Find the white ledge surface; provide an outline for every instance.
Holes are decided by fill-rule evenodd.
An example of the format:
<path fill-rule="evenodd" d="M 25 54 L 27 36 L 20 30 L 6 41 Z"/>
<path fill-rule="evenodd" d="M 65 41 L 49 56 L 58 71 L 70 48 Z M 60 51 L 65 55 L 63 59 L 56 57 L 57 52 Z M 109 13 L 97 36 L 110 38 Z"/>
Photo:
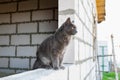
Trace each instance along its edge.
<path fill-rule="evenodd" d="M 68 80 L 69 68 L 69 67 L 73 65 L 66 65 L 66 67 L 63 71 L 62 69 L 58 70 L 48 69 L 50 70 L 44 69 L 38 69 L 25 72 L 13 75 L 8 76 L 6 77 L 0 78 L 0 80 Z"/>

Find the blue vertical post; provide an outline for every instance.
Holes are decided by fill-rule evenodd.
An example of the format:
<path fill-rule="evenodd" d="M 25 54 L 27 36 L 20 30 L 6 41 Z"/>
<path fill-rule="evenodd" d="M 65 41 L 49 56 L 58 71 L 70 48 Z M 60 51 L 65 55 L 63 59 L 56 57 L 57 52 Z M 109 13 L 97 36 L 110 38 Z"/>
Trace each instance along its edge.
<path fill-rule="evenodd" d="M 100 46 L 100 47 L 102 51 L 102 71 L 104 71 L 105 64 L 104 63 L 104 58 L 105 50 L 106 46 Z"/>

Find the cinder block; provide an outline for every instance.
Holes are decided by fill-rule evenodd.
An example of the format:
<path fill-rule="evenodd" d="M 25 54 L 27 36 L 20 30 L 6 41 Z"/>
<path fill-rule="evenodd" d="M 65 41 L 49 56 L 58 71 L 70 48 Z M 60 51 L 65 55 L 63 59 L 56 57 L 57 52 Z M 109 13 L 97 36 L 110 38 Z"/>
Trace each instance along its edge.
<path fill-rule="evenodd" d="M 12 0 L 0 0 L 0 2 L 7 2 Z"/>
<path fill-rule="evenodd" d="M 0 56 L 15 56 L 15 47 L 9 46 L 11 47 L 0 47 Z"/>
<path fill-rule="evenodd" d="M 37 23 L 27 23 L 23 24 L 18 24 L 18 33 L 26 33 L 37 32 Z"/>
<path fill-rule="evenodd" d="M 18 1 L 20 0 L 11 0 L 14 1 Z M 20 1 L 25 1 L 26 0 L 22 0 Z"/>
<path fill-rule="evenodd" d="M 37 46 L 29 47 L 31 46 L 19 46 L 21 47 L 17 47 L 17 56 L 28 56 L 26 57 L 32 56 L 36 56 L 36 54 Z"/>
<path fill-rule="evenodd" d="M 56 21 L 51 21 L 49 22 L 40 22 L 39 25 L 39 32 L 50 32 L 55 31 L 58 27 L 58 22 Z"/>
<path fill-rule="evenodd" d="M 12 16 L 12 20 L 13 24 L 15 22 L 21 22 L 30 21 L 30 12 L 22 12 L 20 13 L 13 13 Z"/>
<path fill-rule="evenodd" d="M 16 25 L 14 24 L 10 24 L 12 25 L 0 25 L 0 34 L 9 34 L 17 32 L 16 31 Z"/>
<path fill-rule="evenodd" d="M 59 3 L 58 1 L 60 8 L 59 6 L 59 11 L 70 9 L 74 9 L 75 8 L 75 4 L 74 6 L 75 3 L 75 0 L 70 0 L 72 1 L 68 0 L 66 0 L 62 1 L 64 0 L 59 0 Z M 66 3 L 67 3 L 67 4 L 66 5 Z"/>
<path fill-rule="evenodd" d="M 8 58 L 0 58 L 0 67 L 8 67 Z"/>
<path fill-rule="evenodd" d="M 58 9 L 55 9 L 55 15 L 54 15 L 56 20 L 58 20 Z"/>
<path fill-rule="evenodd" d="M 24 10 L 30 10 L 37 9 L 37 4 L 38 6 L 37 2 L 38 3 L 37 1 L 39 0 L 26 0 L 28 1 L 19 2 L 19 6 L 18 10 L 21 10 L 19 11 Z"/>
<path fill-rule="evenodd" d="M 40 44 L 40 43 L 44 41 L 42 40 L 44 40 L 52 34 L 40 34 L 34 35 L 33 33 L 32 38 L 32 44 Z"/>
<path fill-rule="evenodd" d="M 15 70 L 5 69 L 0 69 L 0 72 L 6 73 L 10 74 L 8 73 L 15 73 Z"/>
<path fill-rule="evenodd" d="M 40 11 L 36 11 L 32 12 L 32 16 L 33 14 L 32 19 L 33 20 L 46 20 L 53 19 L 53 11 L 51 10 L 38 10 Z"/>
<path fill-rule="evenodd" d="M 19 58 L 11 58 L 10 61 L 10 67 L 13 68 L 29 68 L 29 59 Z"/>
<path fill-rule="evenodd" d="M 28 70 L 16 70 L 16 73 L 21 73 L 26 71 Z"/>
<path fill-rule="evenodd" d="M 0 45 L 9 45 L 9 36 L 0 36 Z"/>
<path fill-rule="evenodd" d="M 5 4 L 0 4 L 0 13 L 15 12 L 17 8 L 17 3 L 7 3 Z"/>
<path fill-rule="evenodd" d="M 39 8 L 49 8 L 58 7 L 58 0 L 51 0 L 53 1 L 49 0 L 40 0 L 39 5 L 40 5 Z"/>
<path fill-rule="evenodd" d="M 82 73 L 81 78 L 81 80 L 85 80 L 84 79 L 87 73 L 86 72 L 86 67 L 85 62 L 81 64 L 81 71 L 80 72 Z M 90 66 L 89 65 L 89 67 L 90 67 Z M 88 69 L 87 70 L 88 72 Z"/>
<path fill-rule="evenodd" d="M 31 70 L 33 67 L 34 63 L 36 59 L 31 59 Z"/>
<path fill-rule="evenodd" d="M 21 45 L 30 44 L 30 36 L 28 35 L 12 35 L 11 38 L 11 44 L 16 45 Z"/>
<path fill-rule="evenodd" d="M 10 14 L 0 14 L 0 23 L 10 23 Z"/>

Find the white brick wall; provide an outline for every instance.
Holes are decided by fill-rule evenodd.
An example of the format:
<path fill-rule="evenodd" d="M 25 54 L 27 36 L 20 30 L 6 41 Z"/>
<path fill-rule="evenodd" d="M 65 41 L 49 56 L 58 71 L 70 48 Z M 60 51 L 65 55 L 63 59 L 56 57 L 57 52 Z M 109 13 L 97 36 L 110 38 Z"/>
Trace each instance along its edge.
<path fill-rule="evenodd" d="M 0 36 L 0 45 L 9 45 L 9 36 Z"/>
<path fill-rule="evenodd" d="M 30 33 L 34 32 L 35 34 L 37 31 L 37 23 L 26 23 L 22 24 L 18 24 L 18 33 Z"/>
<path fill-rule="evenodd" d="M 6 73 L 10 74 L 8 73 L 15 73 L 15 70 L 5 69 L 0 69 L 0 72 Z"/>
<path fill-rule="evenodd" d="M 28 56 L 26 57 L 32 56 L 33 57 L 34 56 L 35 58 L 36 54 L 37 46 L 29 47 L 31 46 L 24 46 L 26 47 L 20 46 L 22 47 L 17 47 L 17 56 Z"/>
<path fill-rule="evenodd" d="M 36 11 L 32 12 L 32 20 L 46 20 L 54 18 L 53 17 L 53 11 L 51 10 L 39 10 L 41 11 Z"/>
<path fill-rule="evenodd" d="M 0 25 L 0 34 L 9 34 L 17 32 L 16 31 L 16 25 L 14 24 L 10 24 L 12 25 Z"/>
<path fill-rule="evenodd" d="M 16 58 L 11 58 L 10 61 L 10 67 L 13 68 L 29 68 L 29 60 L 28 59 Z"/>
<path fill-rule="evenodd" d="M 36 51 L 39 44 L 45 39 L 52 34 L 50 34 L 48 33 L 53 32 L 58 28 L 58 6 L 58 0 L 18 0 L 0 0 L 0 57 L 0 64 L 2 63 L 6 63 L 0 66 L 0 71 L 7 72 L 7 71 L 10 72 L 14 73 L 15 71 L 16 73 L 19 72 L 26 71 L 26 68 L 31 69 L 34 63 L 36 55 Z M 1 62 L 2 61 L 4 62 Z M 5 70 L 2 70 L 3 69 Z"/>
<path fill-rule="evenodd" d="M 30 10 L 37 9 L 37 5 L 38 1 L 37 3 L 38 0 L 29 0 L 21 2 L 20 1 L 18 9 L 19 11 L 24 10 Z M 51 0 L 51 2 L 52 2 L 52 1 Z"/>
<path fill-rule="evenodd" d="M 0 58 L 0 67 L 8 67 L 8 58 Z"/>
<path fill-rule="evenodd" d="M 57 7 L 58 3 L 57 2 L 59 1 L 55 0 L 54 1 L 48 0 L 40 0 L 39 4 L 40 6 L 39 5 L 40 9 L 43 8 L 48 8 Z M 47 3 L 47 4 L 46 5 L 46 3 Z"/>
<path fill-rule="evenodd" d="M 74 9 L 74 8 L 75 4 L 74 6 L 75 1 L 73 0 L 69 1 L 71 0 L 65 0 L 64 2 L 61 0 L 59 0 L 59 4 L 60 8 L 59 6 L 59 11 L 70 9 Z"/>
<path fill-rule="evenodd" d="M 31 59 L 31 70 L 33 67 L 34 63 L 36 59 Z"/>
<path fill-rule="evenodd" d="M 10 14 L 0 14 L 0 23 L 10 23 Z"/>
<path fill-rule="evenodd" d="M 21 45 L 30 44 L 30 36 L 28 35 L 12 35 L 11 38 L 11 44 L 16 45 Z"/>
<path fill-rule="evenodd" d="M 93 55 L 94 53 L 92 52 L 93 48 L 92 46 L 89 46 L 94 44 L 91 42 L 93 40 L 93 36 L 91 35 L 92 31 L 91 27 L 93 23 L 92 22 L 94 21 L 91 17 L 93 14 L 90 9 L 91 8 L 89 4 L 88 5 L 88 0 L 83 0 L 85 1 L 79 0 L 70 0 L 72 1 L 66 0 L 59 0 L 59 26 L 62 25 L 63 21 L 68 17 L 70 17 L 72 21 L 73 20 L 74 20 L 74 24 L 76 25 L 78 33 L 74 36 L 74 40 L 71 42 L 73 42 L 72 46 L 68 47 L 68 48 L 65 55 L 64 59 L 64 63 L 71 63 L 78 62 L 82 62 L 82 65 L 81 63 L 77 63 L 80 64 L 79 69 L 77 68 L 79 67 L 76 67 L 68 70 L 70 70 L 69 76 L 70 75 L 69 79 L 71 80 L 96 80 L 95 78 L 97 74 L 93 74 L 96 72 L 91 68 L 94 66 L 96 69 L 95 62 L 93 60 Z M 89 2 L 95 1 L 93 0 L 89 0 Z M 95 3 L 92 3 L 92 5 L 95 5 Z M 94 71 L 92 73 L 91 69 L 92 70 Z M 75 73 L 73 72 L 76 71 Z M 71 77 L 74 76 L 76 77 Z M 67 2 L 67 6 L 66 4 Z M 75 74 L 77 75 L 74 75 Z M 94 79 L 93 78 L 94 76 Z"/>
<path fill-rule="evenodd" d="M 58 22 L 56 21 L 51 21 L 49 22 L 40 22 L 39 25 L 39 32 L 48 32 L 55 31 L 58 27 Z"/>
<path fill-rule="evenodd" d="M 51 35 L 49 34 L 38 34 L 36 35 L 32 35 L 32 44 L 39 44 L 48 37 Z"/>
<path fill-rule="evenodd" d="M 17 7 L 17 3 L 10 3 L 8 4 L 0 4 L 0 13 L 11 12 L 15 12 L 17 8 L 16 5 Z"/>
<path fill-rule="evenodd" d="M 15 56 L 15 47 L 9 46 L 11 47 L 0 47 L 0 56 Z"/>
<path fill-rule="evenodd" d="M 22 13 L 13 13 L 12 16 L 12 20 L 13 24 L 15 22 L 21 22 L 30 21 L 30 12 L 24 12 Z"/>

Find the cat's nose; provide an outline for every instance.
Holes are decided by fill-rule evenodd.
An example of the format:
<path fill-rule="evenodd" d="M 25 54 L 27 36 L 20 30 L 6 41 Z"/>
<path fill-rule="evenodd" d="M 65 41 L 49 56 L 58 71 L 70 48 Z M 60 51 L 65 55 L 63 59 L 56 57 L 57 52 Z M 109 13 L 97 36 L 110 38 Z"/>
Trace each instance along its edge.
<path fill-rule="evenodd" d="M 79 31 L 75 31 L 75 35 L 77 32 Z"/>
<path fill-rule="evenodd" d="M 72 35 L 75 35 L 77 32 L 77 30 L 75 30 Z"/>

